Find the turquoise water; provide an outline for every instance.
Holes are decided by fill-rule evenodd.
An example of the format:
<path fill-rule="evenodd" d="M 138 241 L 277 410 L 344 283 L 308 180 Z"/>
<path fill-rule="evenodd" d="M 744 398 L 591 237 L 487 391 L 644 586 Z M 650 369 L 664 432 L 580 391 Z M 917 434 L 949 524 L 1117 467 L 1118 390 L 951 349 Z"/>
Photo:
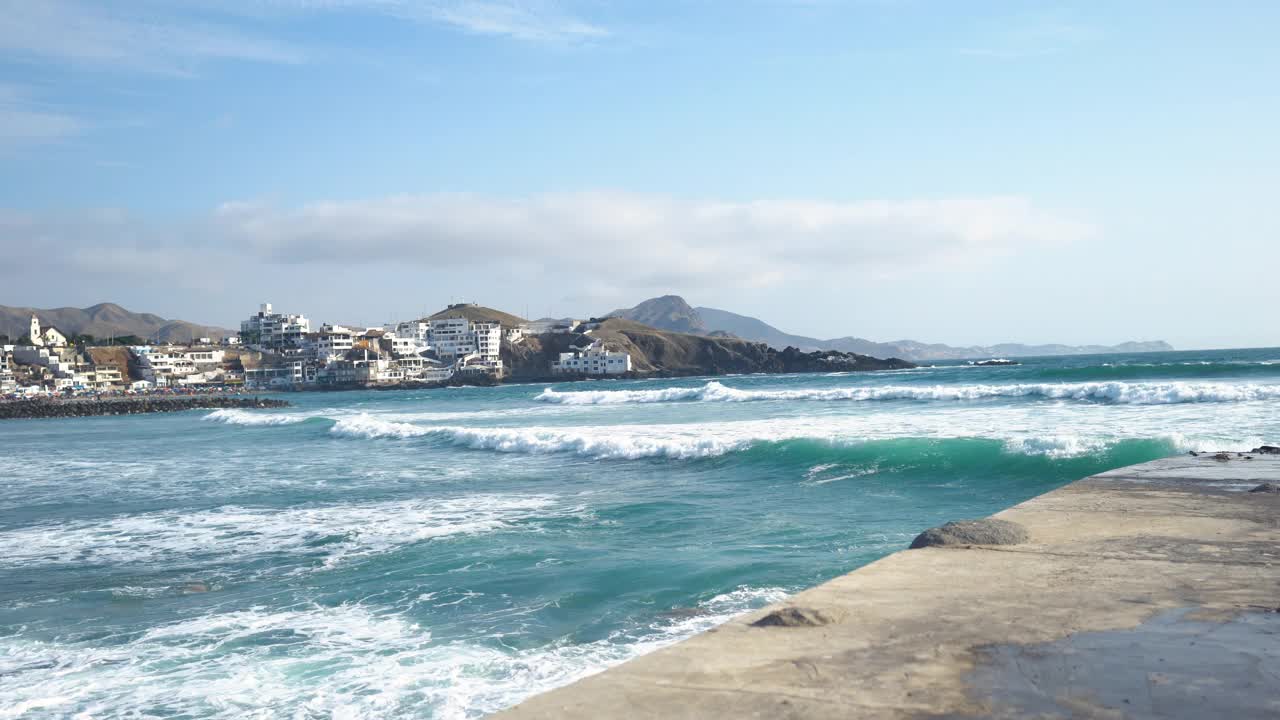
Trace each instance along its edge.
<path fill-rule="evenodd" d="M 479 716 L 681 638 L 905 547 L 918 531 L 946 520 L 985 515 L 1094 472 L 1194 449 L 1242 449 L 1280 440 L 1280 349 L 1034 359 L 1012 368 L 947 366 L 871 374 L 762 376 L 532 385 L 412 392 L 292 394 L 293 409 L 263 411 L 198 411 L 168 415 L 4 422 L 0 427 L 0 717 L 222 717 L 462 718 Z"/>

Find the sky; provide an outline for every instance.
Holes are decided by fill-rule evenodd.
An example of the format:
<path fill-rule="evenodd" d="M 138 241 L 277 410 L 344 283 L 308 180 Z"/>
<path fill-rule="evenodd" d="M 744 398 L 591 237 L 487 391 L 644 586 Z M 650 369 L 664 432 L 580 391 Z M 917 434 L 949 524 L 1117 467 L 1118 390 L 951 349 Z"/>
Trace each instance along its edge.
<path fill-rule="evenodd" d="M 114 301 L 136 311 L 235 328 L 264 301 L 319 321 L 371 325 L 407 319 L 464 299 L 534 317 L 591 316 L 662 294 L 753 316 L 800 335 L 973 344 L 1003 342 L 1108 343 L 1162 339 L 1180 348 L 1280 346 L 1280 94 L 1279 2 L 823 0 L 0 0 L 0 304 L 53 308 Z"/>

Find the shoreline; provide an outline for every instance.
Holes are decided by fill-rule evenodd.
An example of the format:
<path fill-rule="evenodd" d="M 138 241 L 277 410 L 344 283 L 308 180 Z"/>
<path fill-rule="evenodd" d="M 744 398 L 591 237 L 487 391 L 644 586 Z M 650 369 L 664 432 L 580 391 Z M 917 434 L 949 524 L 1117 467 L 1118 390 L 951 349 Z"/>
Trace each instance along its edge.
<path fill-rule="evenodd" d="M 1272 448 L 1252 452 L 1187 454 L 1113 470 L 1068 484 L 973 524 L 922 532 L 915 549 L 906 549 L 681 642 L 522 702 L 493 716 L 501 720 L 628 718 L 692 718 L 1141 717 L 1273 717 L 1280 713 L 1280 655 L 1272 641 L 1280 631 L 1280 523 L 1280 458 Z"/>
<path fill-rule="evenodd" d="M 112 397 L 98 398 L 90 397 L 46 398 L 0 402 L 0 420 L 88 417 L 175 412 L 196 409 L 258 409 L 290 407 L 290 403 L 279 399 L 220 394 L 205 395 Z"/>

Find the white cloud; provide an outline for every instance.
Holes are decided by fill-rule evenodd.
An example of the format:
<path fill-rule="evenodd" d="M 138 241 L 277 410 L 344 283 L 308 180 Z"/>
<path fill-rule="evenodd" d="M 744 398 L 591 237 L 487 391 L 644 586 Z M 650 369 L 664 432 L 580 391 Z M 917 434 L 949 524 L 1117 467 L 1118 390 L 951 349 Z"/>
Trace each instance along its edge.
<path fill-rule="evenodd" d="M 442 2 L 425 3 L 422 9 L 431 18 L 477 34 L 503 35 L 530 41 L 558 41 L 591 39 L 609 35 L 604 28 L 578 19 L 549 3 L 509 1 L 446 0 Z"/>
<path fill-rule="evenodd" d="M 212 9 L 234 14 L 263 16 L 321 12 L 344 12 L 377 14 L 425 24 L 444 24 L 473 34 L 505 36 L 527 41 L 556 43 L 589 40 L 609 35 L 608 29 L 577 17 L 564 2 L 556 0 L 188 0 Z"/>
<path fill-rule="evenodd" d="M 91 264 L 98 247 L 128 247 L 139 268 L 152 268 L 167 251 L 193 266 L 216 255 L 219 264 L 287 265 L 307 274 L 306 266 L 420 266 L 423 277 L 473 268 L 558 274 L 634 292 L 685 287 L 802 287 L 813 279 L 839 277 L 848 282 L 945 266 L 972 265 L 1031 247 L 1070 242 L 1089 234 L 1089 226 L 1045 211 L 1018 197 L 976 197 L 969 199 L 844 202 L 794 200 L 694 201 L 624 192 L 582 192 L 509 199 L 470 195 L 403 195 L 371 200 L 317 202 L 292 208 L 235 201 L 183 224 L 158 227 L 115 212 L 64 218 L 22 217 L 22 222 L 0 223 L 0 246 L 24 245 L 49 262 L 53 257 L 39 248 L 54 249 L 81 271 Z M 110 266 L 117 273 L 132 263 Z"/>
<path fill-rule="evenodd" d="M 277 63 L 301 63 L 306 55 L 298 48 L 282 43 L 249 35 L 225 25 L 174 16 L 169 5 L 138 4 L 108 7 L 105 3 L 87 3 L 74 0 L 0 0 L 0 50 L 15 56 L 55 60 L 91 66 L 123 67 L 161 73 L 188 74 L 192 62 L 203 60 L 238 60 Z"/>
<path fill-rule="evenodd" d="M 324 12 L 365 13 L 391 17 L 407 22 L 448 26 L 473 34 L 503 36 L 533 42 L 564 43 L 595 39 L 609 34 L 604 28 L 580 19 L 553 0 L 186 0 L 179 2 L 139 0 L 129 3 L 102 3 L 85 0 L 0 0 L 0 55 L 21 60 L 62 62 L 95 69 L 116 68 L 182 76 L 195 74 L 202 63 L 231 60 L 280 64 L 301 64 L 325 49 L 308 48 L 267 36 L 266 29 L 302 15 Z"/>
<path fill-rule="evenodd" d="M 84 130 L 84 123 L 74 116 L 43 106 L 34 100 L 26 89 L 17 86 L 0 84 L 0 149 L 53 141 L 78 134 Z"/>

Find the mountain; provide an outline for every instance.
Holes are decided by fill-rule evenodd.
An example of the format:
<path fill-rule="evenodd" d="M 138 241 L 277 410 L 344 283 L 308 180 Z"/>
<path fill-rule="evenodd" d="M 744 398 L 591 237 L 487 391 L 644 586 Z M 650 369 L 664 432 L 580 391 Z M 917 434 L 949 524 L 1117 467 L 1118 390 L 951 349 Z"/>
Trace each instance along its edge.
<path fill-rule="evenodd" d="M 621 318 L 659 329 L 688 334 L 707 334 L 711 331 L 704 323 L 698 312 L 680 297 L 672 294 L 644 301 L 632 308 L 616 310 L 608 314 L 609 317 Z"/>
<path fill-rule="evenodd" d="M 917 362 L 924 361 L 971 359 L 976 358 L 1170 351 L 1173 347 L 1162 341 L 1128 342 L 1113 346 L 1095 345 L 1076 346 L 1057 344 L 1033 345 L 1006 343 L 989 346 L 953 346 L 908 340 L 877 342 L 852 336 L 829 339 L 821 339 L 787 333 L 756 318 L 709 307 L 690 307 L 681 297 L 669 295 L 646 301 L 629 310 L 619 310 L 611 314 L 665 330 L 706 334 L 726 334 L 748 340 L 765 343 L 779 349 L 791 346 L 805 351 L 828 350 L 887 358 L 900 358 Z"/>
<path fill-rule="evenodd" d="M 191 338 L 208 337 L 216 340 L 235 333 L 230 330 L 178 320 L 171 320 L 149 313 L 134 313 L 114 303 L 102 303 L 86 308 L 65 307 L 52 309 L 0 306 L 0 333 L 17 338 L 27 334 L 31 315 L 36 315 L 43 327 L 54 326 L 64 333 L 75 335 L 89 335 L 95 338 L 130 335 L 162 342 L 188 342 Z"/>

